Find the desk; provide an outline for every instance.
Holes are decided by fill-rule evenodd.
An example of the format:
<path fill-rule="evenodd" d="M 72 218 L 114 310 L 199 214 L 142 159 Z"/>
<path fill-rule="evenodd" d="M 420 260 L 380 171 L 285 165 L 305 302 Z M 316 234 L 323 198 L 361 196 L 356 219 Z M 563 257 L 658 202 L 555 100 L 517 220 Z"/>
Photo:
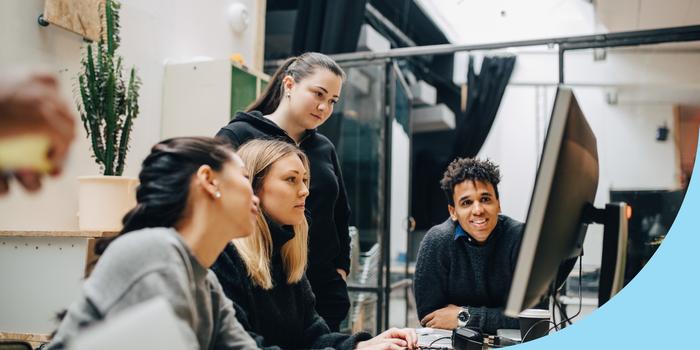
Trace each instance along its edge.
<path fill-rule="evenodd" d="M 114 236 L 117 232 L 73 231 L 0 231 L 0 280 L 4 286 L 0 290 L 0 332 L 8 332 L 14 334 L 50 334 L 56 327 L 55 314 L 64 309 L 79 296 L 87 267 L 98 258 L 92 253 L 95 242 L 101 238 Z"/>
<path fill-rule="evenodd" d="M 431 328 L 425 327 L 427 328 L 420 328 L 416 329 L 416 333 L 418 337 L 418 346 L 422 349 L 451 349 L 452 347 L 451 339 L 452 331 L 440 329 Z"/>
<path fill-rule="evenodd" d="M 452 335 L 452 331 L 432 328 L 417 328 L 416 332 L 418 336 L 418 345 L 420 349 L 429 350 L 429 349 L 438 350 L 453 349 L 451 337 Z M 518 338 L 518 343 L 513 343 L 509 342 L 501 344 L 495 344 L 496 337 L 491 335 L 484 336 L 481 348 L 484 350 L 505 347 L 519 343 L 520 329 L 502 329 L 497 331 L 499 336 L 505 336 L 511 339 L 515 337 Z"/>

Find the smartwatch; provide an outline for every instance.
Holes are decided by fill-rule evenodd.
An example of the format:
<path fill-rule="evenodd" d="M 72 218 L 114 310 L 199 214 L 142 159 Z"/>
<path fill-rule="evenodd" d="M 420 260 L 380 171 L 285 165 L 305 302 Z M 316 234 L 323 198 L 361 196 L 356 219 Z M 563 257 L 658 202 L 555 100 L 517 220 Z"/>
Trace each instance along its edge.
<path fill-rule="evenodd" d="M 459 327 L 466 327 L 470 320 L 471 316 L 467 307 L 462 307 L 460 311 L 457 316 L 458 326 Z"/>

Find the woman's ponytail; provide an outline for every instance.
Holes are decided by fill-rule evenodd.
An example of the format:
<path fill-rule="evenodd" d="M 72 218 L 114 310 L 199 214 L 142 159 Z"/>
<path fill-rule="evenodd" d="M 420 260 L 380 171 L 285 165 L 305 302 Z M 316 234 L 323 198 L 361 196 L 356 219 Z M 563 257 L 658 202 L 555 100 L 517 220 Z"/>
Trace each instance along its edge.
<path fill-rule="evenodd" d="M 272 76 L 266 87 L 258 98 L 246 108 L 246 112 L 255 111 L 259 111 L 265 115 L 271 114 L 279 105 L 283 97 L 284 91 L 282 82 L 288 71 L 291 64 L 295 62 L 297 58 L 295 57 L 290 57 L 278 68 Z"/>

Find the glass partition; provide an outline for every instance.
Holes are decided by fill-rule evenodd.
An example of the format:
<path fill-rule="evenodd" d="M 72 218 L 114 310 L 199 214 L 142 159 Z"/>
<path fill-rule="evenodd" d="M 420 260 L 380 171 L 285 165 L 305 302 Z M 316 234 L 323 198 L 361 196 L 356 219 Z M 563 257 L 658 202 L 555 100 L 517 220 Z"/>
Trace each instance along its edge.
<path fill-rule="evenodd" d="M 388 61 L 372 62 L 357 62 L 342 66 L 348 76 L 341 93 L 340 102 L 335 106 L 334 115 L 319 129 L 336 145 L 352 213 L 350 223 L 356 233 L 352 245 L 353 256 L 349 284 L 352 305 L 348 320 L 345 324 L 345 330 L 352 331 L 366 330 L 377 333 L 388 326 L 405 326 L 408 315 L 406 307 L 409 290 L 392 287 L 392 283 L 401 282 L 408 288 L 406 276 L 407 225 L 409 212 L 410 186 L 410 93 L 395 64 Z"/>
<path fill-rule="evenodd" d="M 347 76 L 339 102 L 335 107 L 333 116 L 318 130 L 333 142 L 337 150 L 351 210 L 350 224 L 356 234 L 352 243 L 352 255 L 359 258 L 351 261 L 351 272 L 348 279 L 351 302 L 351 309 L 344 325 L 345 331 L 380 331 L 382 324 L 381 319 L 383 299 L 381 291 L 382 279 L 382 246 L 381 241 L 382 233 L 386 226 L 385 198 L 386 186 L 385 180 L 386 162 L 385 139 L 386 135 L 385 120 L 385 62 L 379 62 L 374 64 L 343 66 Z"/>
<path fill-rule="evenodd" d="M 393 88 L 389 93 L 390 110 L 392 115 L 391 124 L 391 166 L 389 170 L 390 184 L 390 228 L 388 261 L 390 274 L 388 291 L 389 297 L 387 312 L 389 327 L 407 327 L 409 316 L 416 311 L 408 309 L 409 301 L 412 297 L 410 288 L 412 281 L 409 277 L 409 269 L 407 252 L 409 235 L 410 198 L 411 164 L 411 133 L 410 124 L 411 94 L 408 86 L 397 64 L 391 64 L 389 83 Z"/>

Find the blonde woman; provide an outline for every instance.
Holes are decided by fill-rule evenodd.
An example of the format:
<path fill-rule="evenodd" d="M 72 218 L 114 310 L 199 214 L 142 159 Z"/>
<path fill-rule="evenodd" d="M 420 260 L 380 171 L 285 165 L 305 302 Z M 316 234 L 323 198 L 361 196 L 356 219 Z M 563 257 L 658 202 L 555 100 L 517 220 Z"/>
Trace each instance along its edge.
<path fill-rule="evenodd" d="M 261 199 L 255 234 L 247 237 L 234 240 L 228 245 L 212 267 L 222 284 L 225 294 L 233 300 L 237 318 L 261 348 L 324 348 L 347 349 L 362 348 L 383 349 L 414 348 L 416 336 L 413 330 L 391 329 L 374 338 L 365 332 L 352 335 L 331 332 L 326 323 L 314 310 L 314 295 L 304 272 L 307 262 L 308 227 L 305 215 L 305 201 L 309 194 L 309 163 L 305 154 L 297 147 L 287 142 L 268 140 L 253 140 L 243 145 L 237 152 L 245 162 L 254 192 Z"/>
<path fill-rule="evenodd" d="M 316 130 L 332 116 L 334 106 L 339 100 L 345 75 L 341 67 L 329 57 L 320 53 L 308 52 L 287 59 L 272 76 L 268 85 L 259 98 L 242 112 L 238 112 L 229 124 L 220 129 L 217 135 L 237 147 L 252 139 L 277 139 L 296 145 L 307 154 L 314 177 L 306 203 L 307 216 L 310 222 L 309 235 L 307 276 L 316 299 L 316 310 L 333 331 L 338 331 L 341 322 L 345 319 L 350 307 L 346 279 L 350 264 L 350 240 L 349 231 L 350 209 L 337 153 L 330 140 Z"/>

